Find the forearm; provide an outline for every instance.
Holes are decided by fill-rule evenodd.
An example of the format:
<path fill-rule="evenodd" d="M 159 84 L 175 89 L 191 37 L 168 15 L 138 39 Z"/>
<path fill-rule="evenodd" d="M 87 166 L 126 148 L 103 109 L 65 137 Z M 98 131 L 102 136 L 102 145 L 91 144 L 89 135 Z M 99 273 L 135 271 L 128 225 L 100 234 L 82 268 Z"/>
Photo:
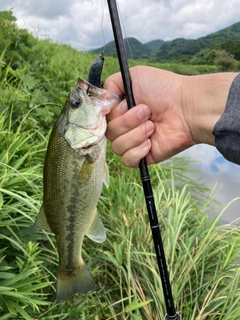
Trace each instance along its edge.
<path fill-rule="evenodd" d="M 182 106 L 186 121 L 188 123 L 193 139 L 196 143 L 205 143 L 211 145 L 215 145 L 215 138 L 212 132 L 215 125 L 222 115 L 225 109 L 228 96 L 231 85 L 238 73 L 215 73 L 217 74 L 212 74 L 188 77 L 184 77 L 182 92 Z"/>

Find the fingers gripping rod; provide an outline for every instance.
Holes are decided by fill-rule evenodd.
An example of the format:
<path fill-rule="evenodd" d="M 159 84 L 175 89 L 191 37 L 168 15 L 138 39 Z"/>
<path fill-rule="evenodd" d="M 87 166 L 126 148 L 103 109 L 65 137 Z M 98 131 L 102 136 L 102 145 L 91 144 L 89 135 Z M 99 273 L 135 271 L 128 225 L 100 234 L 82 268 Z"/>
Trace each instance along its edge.
<path fill-rule="evenodd" d="M 139 166 L 143 188 L 148 212 L 157 259 L 159 271 L 161 279 L 165 301 L 167 312 L 163 320 L 181 320 L 181 315 L 175 311 L 172 294 L 166 262 L 163 246 L 157 215 L 155 206 L 151 184 L 147 166 L 146 160 L 145 158 L 140 161 Z M 123 40 L 120 22 L 116 2 L 116 0 L 108 0 L 108 4 L 111 20 L 115 41 L 119 62 L 121 72 L 124 86 L 127 103 L 129 109 L 135 106 L 130 75 L 127 61 L 125 48 Z"/>

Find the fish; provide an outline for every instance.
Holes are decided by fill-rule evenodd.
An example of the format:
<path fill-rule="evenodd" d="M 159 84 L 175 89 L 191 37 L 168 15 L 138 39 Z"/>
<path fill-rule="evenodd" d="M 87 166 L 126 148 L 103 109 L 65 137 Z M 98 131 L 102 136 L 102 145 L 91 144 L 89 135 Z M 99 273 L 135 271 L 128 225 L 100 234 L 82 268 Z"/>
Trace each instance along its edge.
<path fill-rule="evenodd" d="M 84 236 L 88 237 L 95 242 L 100 243 L 104 242 L 106 238 L 105 228 L 100 217 L 97 212 L 97 206 L 104 183 L 108 188 L 109 182 L 109 171 L 106 162 L 106 144 L 107 140 L 105 136 L 106 126 L 106 115 L 121 101 L 121 97 L 98 87 L 102 84 L 99 79 L 95 83 L 97 87 L 80 77 L 75 88 L 71 91 L 61 112 L 51 132 L 44 163 L 43 176 L 43 202 L 35 222 L 35 227 L 52 232 L 55 236 L 59 260 L 56 289 L 57 303 L 61 303 L 69 299 L 75 294 L 88 294 L 95 290 L 95 282 L 81 255 Z"/>

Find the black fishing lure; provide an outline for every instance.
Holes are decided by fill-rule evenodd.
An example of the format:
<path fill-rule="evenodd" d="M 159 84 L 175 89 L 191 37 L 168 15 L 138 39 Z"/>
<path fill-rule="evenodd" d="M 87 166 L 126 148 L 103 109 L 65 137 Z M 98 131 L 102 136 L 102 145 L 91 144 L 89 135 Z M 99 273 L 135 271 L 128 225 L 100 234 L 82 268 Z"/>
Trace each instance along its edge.
<path fill-rule="evenodd" d="M 97 87 L 102 88 L 103 88 L 103 83 L 101 79 L 101 75 L 104 62 L 104 57 L 102 53 L 99 57 L 96 58 L 91 67 L 89 73 L 88 78 L 88 82 Z"/>

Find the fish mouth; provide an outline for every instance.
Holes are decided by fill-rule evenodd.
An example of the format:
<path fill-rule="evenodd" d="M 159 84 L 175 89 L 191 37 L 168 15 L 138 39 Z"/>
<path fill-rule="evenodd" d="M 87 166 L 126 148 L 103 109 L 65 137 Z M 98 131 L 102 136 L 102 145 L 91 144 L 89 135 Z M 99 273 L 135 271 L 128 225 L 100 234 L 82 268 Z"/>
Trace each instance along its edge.
<path fill-rule="evenodd" d="M 116 95 L 115 95 L 112 93 L 110 93 L 105 90 L 95 86 L 83 79 L 84 78 L 79 77 L 78 80 L 78 84 L 77 84 L 80 90 L 84 92 L 92 101 L 95 101 L 95 99 L 102 101 L 106 99 L 108 100 L 109 99 L 114 95 L 116 99 L 118 97 L 120 100 L 120 96 Z"/>
<path fill-rule="evenodd" d="M 80 88 L 80 89 L 86 93 L 87 95 L 91 96 L 97 91 L 98 93 L 99 89 L 100 88 L 96 87 L 82 78 L 80 76 L 79 79 L 78 84 Z"/>

